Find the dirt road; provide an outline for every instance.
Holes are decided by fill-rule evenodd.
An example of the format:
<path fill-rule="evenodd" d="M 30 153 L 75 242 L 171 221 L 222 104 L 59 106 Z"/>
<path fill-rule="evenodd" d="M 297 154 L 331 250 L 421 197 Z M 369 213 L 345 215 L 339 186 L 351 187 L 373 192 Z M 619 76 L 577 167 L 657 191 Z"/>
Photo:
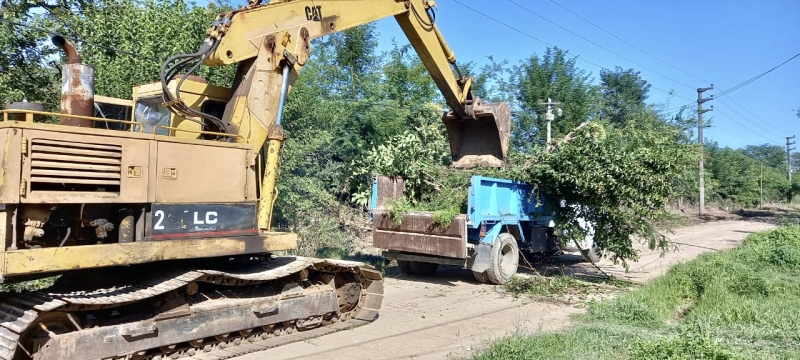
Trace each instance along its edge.
<path fill-rule="evenodd" d="M 450 267 L 440 269 L 435 277 L 428 278 L 400 275 L 396 268 L 387 269 L 384 303 L 379 319 L 372 324 L 322 337 L 240 357 L 236 360 L 285 359 L 349 359 L 443 359 L 464 357 L 485 343 L 519 329 L 529 331 L 547 331 L 569 326 L 571 314 L 582 312 L 583 308 L 554 302 L 536 302 L 520 298 L 516 300 L 502 293 L 497 286 L 477 284 L 469 271 Z M 606 271 L 636 281 L 646 281 L 660 275 L 677 262 L 691 259 L 704 252 L 723 250 L 737 246 L 748 233 L 774 227 L 768 223 L 749 221 L 721 221 L 677 229 L 670 237 L 675 242 L 680 243 L 678 251 L 659 256 L 657 252 L 643 251 L 640 261 L 630 264 L 630 272 L 625 274 L 623 269 L 604 260 L 600 265 Z M 543 270 L 554 270 L 580 273 L 596 271 L 590 264 L 580 262 L 578 256 L 566 255 L 536 266 Z"/>

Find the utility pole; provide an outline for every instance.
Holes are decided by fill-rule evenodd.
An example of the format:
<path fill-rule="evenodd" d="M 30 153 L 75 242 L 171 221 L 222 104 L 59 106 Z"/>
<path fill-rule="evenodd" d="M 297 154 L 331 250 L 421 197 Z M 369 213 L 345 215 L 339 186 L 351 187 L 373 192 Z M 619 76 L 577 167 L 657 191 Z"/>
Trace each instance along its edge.
<path fill-rule="evenodd" d="M 759 209 L 763 209 L 763 161 L 762 159 L 760 166 L 761 164 L 760 177 L 760 202 Z"/>
<path fill-rule="evenodd" d="M 787 170 L 789 183 L 791 184 L 792 179 L 791 158 L 790 160 L 791 151 L 796 149 L 794 147 L 790 148 L 790 145 L 794 145 L 796 143 L 794 142 L 790 142 L 790 139 L 796 138 L 795 137 L 794 135 L 790 137 L 786 137 L 787 143 L 786 143 L 787 165 Z"/>
<path fill-rule="evenodd" d="M 698 98 L 697 102 L 698 106 L 698 142 L 700 150 L 699 163 L 699 215 L 705 215 L 704 188 L 704 154 L 703 131 L 703 125 L 702 114 L 713 110 L 713 104 L 710 109 L 703 109 L 702 104 L 710 100 L 713 100 L 713 95 L 709 98 L 703 98 L 701 93 L 713 89 L 713 83 L 710 87 L 702 88 L 697 88 Z"/>
<path fill-rule="evenodd" d="M 552 102 L 551 98 L 548 98 L 548 103 L 539 103 L 539 105 L 547 105 L 546 117 L 547 123 L 547 137 L 546 144 L 549 145 L 551 140 L 551 122 L 555 119 L 555 114 L 553 113 L 554 105 L 561 104 L 557 102 Z M 562 116 L 563 112 L 561 108 L 556 108 L 558 116 Z"/>

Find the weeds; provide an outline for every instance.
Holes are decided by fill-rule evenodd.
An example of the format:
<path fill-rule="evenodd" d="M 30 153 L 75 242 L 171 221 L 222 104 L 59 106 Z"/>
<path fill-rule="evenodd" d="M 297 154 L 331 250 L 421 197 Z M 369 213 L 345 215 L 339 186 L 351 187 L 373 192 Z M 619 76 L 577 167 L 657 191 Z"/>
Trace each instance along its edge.
<path fill-rule="evenodd" d="M 726 346 L 714 341 L 705 333 L 691 332 L 682 332 L 677 338 L 672 338 L 652 340 L 647 339 L 635 341 L 630 348 L 631 358 L 637 360 L 696 360 L 700 359 L 719 360 L 731 360 L 739 358 Z"/>

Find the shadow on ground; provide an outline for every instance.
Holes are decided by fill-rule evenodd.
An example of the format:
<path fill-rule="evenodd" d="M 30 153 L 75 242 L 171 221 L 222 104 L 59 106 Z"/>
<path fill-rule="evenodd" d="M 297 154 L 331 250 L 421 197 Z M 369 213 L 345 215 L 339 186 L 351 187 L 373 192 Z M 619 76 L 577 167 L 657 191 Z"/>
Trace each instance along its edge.
<path fill-rule="evenodd" d="M 593 267 L 591 263 L 585 262 L 580 254 L 566 254 L 555 257 L 528 257 L 521 259 L 517 273 L 522 274 L 548 276 L 568 276 L 588 282 L 601 282 L 607 279 L 606 275 Z M 450 265 L 440 265 L 433 276 L 422 276 L 403 274 L 394 261 L 384 267 L 384 277 L 393 279 L 456 287 L 456 283 L 465 283 L 480 284 L 474 277 L 471 271 L 462 267 Z M 363 259 L 352 258 L 351 260 L 364 261 Z"/>

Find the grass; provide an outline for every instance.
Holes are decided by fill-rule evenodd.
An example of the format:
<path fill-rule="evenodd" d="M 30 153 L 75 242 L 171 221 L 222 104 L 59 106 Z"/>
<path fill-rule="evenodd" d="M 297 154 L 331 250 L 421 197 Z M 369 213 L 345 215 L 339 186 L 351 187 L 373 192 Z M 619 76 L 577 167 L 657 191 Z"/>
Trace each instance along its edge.
<path fill-rule="evenodd" d="M 637 289 L 622 294 L 614 300 L 590 303 L 587 313 L 576 316 L 577 325 L 569 330 L 545 334 L 517 334 L 503 339 L 475 355 L 475 359 L 487 360 L 502 359 L 800 359 L 800 226 L 792 225 L 749 235 L 740 247 L 723 252 L 705 254 L 692 261 L 672 267 L 668 273 Z M 534 287 L 530 291 L 557 291 L 564 285 L 547 285 L 544 290 Z"/>

